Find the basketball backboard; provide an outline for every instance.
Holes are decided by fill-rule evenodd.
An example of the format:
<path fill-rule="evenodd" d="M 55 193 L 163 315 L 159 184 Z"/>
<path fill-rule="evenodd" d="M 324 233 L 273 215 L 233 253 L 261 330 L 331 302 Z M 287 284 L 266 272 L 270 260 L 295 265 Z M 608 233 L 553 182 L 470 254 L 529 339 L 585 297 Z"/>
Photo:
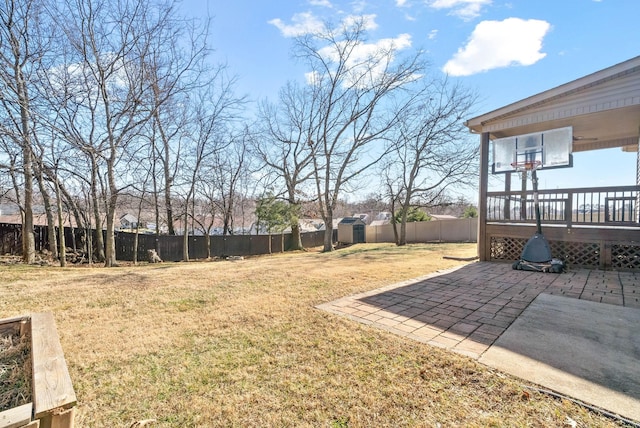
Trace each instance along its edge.
<path fill-rule="evenodd" d="M 495 174 L 500 173 L 515 172 L 517 164 L 525 162 L 539 162 L 542 169 L 572 167 L 572 153 L 573 132 L 572 127 L 564 127 L 541 132 L 503 138 L 493 140 L 493 167 L 491 171 Z"/>

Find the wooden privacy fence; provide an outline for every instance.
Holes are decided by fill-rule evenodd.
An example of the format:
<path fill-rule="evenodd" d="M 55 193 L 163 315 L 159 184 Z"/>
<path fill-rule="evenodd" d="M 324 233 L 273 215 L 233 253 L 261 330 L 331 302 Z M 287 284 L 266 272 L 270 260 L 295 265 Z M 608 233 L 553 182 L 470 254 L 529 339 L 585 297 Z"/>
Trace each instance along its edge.
<path fill-rule="evenodd" d="M 21 231 L 22 225 L 18 224 L 0 223 L 0 254 L 5 255 L 5 254 L 14 255 L 22 253 Z M 81 229 L 65 227 L 65 243 L 68 248 L 78 249 L 82 249 L 84 244 L 84 234 L 85 230 Z M 35 250 L 40 251 L 47 249 L 49 244 L 48 237 L 48 226 L 34 226 Z"/>
<path fill-rule="evenodd" d="M 244 256 L 266 254 L 282 252 L 288 249 L 291 243 L 291 234 L 277 235 L 228 235 L 224 236 L 218 235 L 210 236 L 210 257 L 239 256 Z M 155 249 L 164 261 L 179 261 L 184 259 L 184 236 L 148 235 L 138 235 L 138 252 L 137 259 L 141 261 L 147 259 L 147 250 Z M 116 259 L 126 261 L 132 261 L 134 256 L 135 234 L 119 232 L 116 237 Z M 202 259 L 207 258 L 207 238 L 203 236 L 188 236 L 188 243 L 189 259 Z M 315 247 L 323 244 L 324 231 L 302 233 L 301 238 L 304 247 Z"/>
<path fill-rule="evenodd" d="M 291 244 L 291 234 L 281 234 L 277 235 L 242 235 L 210 236 L 211 257 L 234 256 L 243 256 L 276 253 L 287 250 Z M 183 249 L 184 241 L 184 236 L 152 235 L 138 234 L 138 261 L 147 260 L 147 250 L 155 249 L 164 261 L 179 261 L 184 259 Z M 0 254 L 18 255 L 22 253 L 21 230 L 21 225 L 15 224 L 0 223 Z M 117 232 L 115 237 L 116 249 L 116 259 L 124 261 L 133 261 L 135 233 Z M 188 241 L 190 259 L 203 259 L 207 257 L 207 241 L 205 236 L 189 236 Z M 65 246 L 83 251 L 86 241 L 86 230 L 65 228 Z M 310 248 L 323 245 L 324 231 L 301 233 L 302 246 Z M 34 226 L 36 252 L 48 249 L 48 241 L 47 226 Z"/>
<path fill-rule="evenodd" d="M 279 234 L 277 235 L 215 235 L 210 237 L 210 257 L 261 255 L 286 251 L 291 245 L 291 234 Z M 407 223 L 407 243 L 429 242 L 477 242 L 478 219 L 465 219 L 444 220 Z M 139 261 L 147 260 L 147 250 L 154 249 L 164 261 L 179 261 L 184 259 L 184 236 L 152 235 L 138 234 L 137 257 Z M 0 223 L 0 254 L 21 254 L 21 225 Z M 116 247 L 116 260 L 133 261 L 134 253 L 135 233 L 117 232 L 115 237 Z M 367 243 L 388 242 L 395 242 L 392 224 L 380 226 L 366 226 L 365 234 Z M 189 259 L 207 259 L 207 238 L 203 236 L 188 236 Z M 85 247 L 87 230 L 65 228 L 65 243 L 66 247 L 81 250 Z M 307 248 L 323 246 L 324 231 L 301 233 L 302 245 Z M 34 226 L 36 251 L 41 251 L 48 248 L 47 226 Z M 337 242 L 337 230 L 334 230 L 333 242 Z"/>

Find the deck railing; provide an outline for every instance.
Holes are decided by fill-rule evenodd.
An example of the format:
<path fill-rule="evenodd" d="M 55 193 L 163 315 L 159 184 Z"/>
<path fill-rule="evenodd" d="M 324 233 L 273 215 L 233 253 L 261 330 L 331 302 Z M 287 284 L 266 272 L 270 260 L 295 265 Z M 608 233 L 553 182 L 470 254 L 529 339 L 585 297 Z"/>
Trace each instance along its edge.
<path fill-rule="evenodd" d="M 569 227 L 573 225 L 586 225 L 640 227 L 640 186 L 617 186 L 610 187 L 539 190 L 538 197 L 542 222 L 550 224 L 563 224 Z M 487 222 L 516 223 L 535 223 L 535 215 L 533 191 L 487 192 Z"/>

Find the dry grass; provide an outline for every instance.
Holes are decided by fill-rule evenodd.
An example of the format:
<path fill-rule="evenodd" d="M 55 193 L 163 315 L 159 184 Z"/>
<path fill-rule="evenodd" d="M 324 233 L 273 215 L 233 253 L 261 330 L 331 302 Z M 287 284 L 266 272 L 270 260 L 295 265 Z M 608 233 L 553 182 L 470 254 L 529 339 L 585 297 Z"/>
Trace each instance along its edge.
<path fill-rule="evenodd" d="M 25 335 L 22 337 L 18 334 L 10 334 L 6 335 L 0 335 L 0 412 L 31 402 L 31 369 L 30 346 L 29 337 Z"/>
<path fill-rule="evenodd" d="M 137 420 L 156 418 L 151 427 L 236 426 L 277 427 L 490 426 L 569 426 L 573 420 L 580 426 L 614 426 L 610 421 L 573 404 L 529 391 L 514 379 L 491 370 L 467 358 L 368 327 L 313 308 L 317 304 L 456 265 L 461 263 L 442 259 L 442 255 L 467 256 L 475 254 L 475 245 L 412 245 L 404 248 L 369 243 L 326 254 L 314 252 L 257 257 L 235 262 L 182 263 L 108 269 L 95 269 L 10 266 L 0 267 L 0 318 L 40 311 L 53 311 L 79 402 L 76 423 L 78 427 L 127 427 Z"/>

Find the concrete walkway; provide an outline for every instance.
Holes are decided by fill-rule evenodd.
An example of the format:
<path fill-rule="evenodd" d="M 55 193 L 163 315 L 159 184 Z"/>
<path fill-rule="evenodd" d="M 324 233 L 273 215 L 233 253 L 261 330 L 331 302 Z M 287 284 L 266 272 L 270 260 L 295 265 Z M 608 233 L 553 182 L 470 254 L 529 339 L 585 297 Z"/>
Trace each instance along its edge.
<path fill-rule="evenodd" d="M 510 355 L 510 365 L 516 367 L 515 371 L 500 363 L 502 356 L 493 359 L 489 358 L 499 345 L 498 339 L 509 329 L 508 338 L 520 337 L 529 322 L 514 323 L 540 294 L 566 298 L 605 304 L 602 311 L 594 311 L 582 305 L 560 305 L 573 308 L 564 316 L 573 317 L 588 311 L 584 323 L 609 326 L 604 332 L 584 326 L 580 329 L 572 328 L 573 334 L 583 335 L 598 334 L 640 338 L 636 331 L 638 325 L 634 317 L 640 315 L 640 274 L 628 272 L 575 270 L 562 274 L 547 274 L 512 270 L 510 264 L 478 262 L 457 268 L 319 305 L 318 308 L 415 340 L 451 350 L 492 365 L 497 362 L 498 368 L 525 379 L 525 373 L 518 368 L 527 362 L 516 360 L 520 356 L 527 358 L 537 358 L 530 351 L 513 345 Z M 606 314 L 608 305 L 631 308 L 623 313 L 633 316 L 631 322 L 618 317 L 616 322 L 604 323 L 596 317 L 598 313 Z M 640 370 L 626 374 L 632 377 L 621 394 L 631 398 L 640 407 Z M 634 370 L 640 360 L 640 344 L 631 341 L 626 348 L 612 350 L 625 355 L 611 361 L 634 361 Z M 542 340 L 544 335 L 537 334 L 540 349 L 552 350 L 554 335 L 549 332 L 559 331 L 559 326 L 537 326 L 547 331 L 548 340 Z M 537 383 L 545 387 L 580 399 L 578 388 L 563 390 L 556 383 L 565 381 L 556 379 L 554 384 Z M 582 357 L 579 364 L 584 365 L 586 371 L 601 371 L 597 356 L 591 359 Z M 558 305 L 546 315 L 551 321 L 559 317 Z M 632 419 L 640 420 L 640 415 L 625 414 L 608 406 L 609 410 Z M 606 403 L 587 399 L 586 402 L 605 408 Z M 551 304 L 543 298 L 534 307 Z M 492 353 L 486 352 L 495 344 Z M 620 347 L 624 340 L 614 345 Z M 581 351 L 573 349 L 572 355 Z M 604 382 L 599 379 L 592 382 L 600 383 Z"/>

